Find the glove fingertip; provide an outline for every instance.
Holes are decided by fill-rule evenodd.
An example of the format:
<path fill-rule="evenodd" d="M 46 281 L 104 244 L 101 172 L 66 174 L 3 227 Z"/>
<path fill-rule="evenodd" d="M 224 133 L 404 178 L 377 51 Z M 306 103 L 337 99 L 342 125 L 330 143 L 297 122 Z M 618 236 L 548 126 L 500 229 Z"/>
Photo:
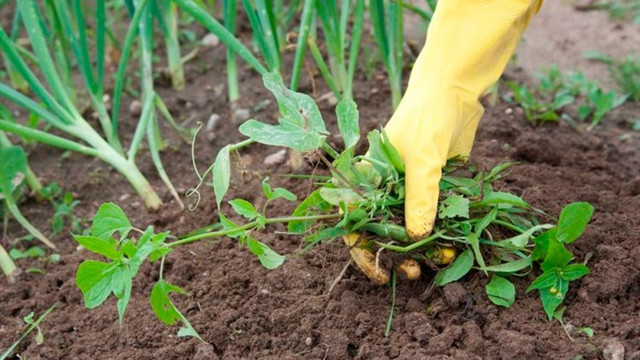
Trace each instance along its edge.
<path fill-rule="evenodd" d="M 432 231 L 435 219 L 435 212 L 429 208 L 424 207 L 422 208 L 411 208 L 406 210 L 405 217 L 406 227 L 407 233 L 412 240 L 416 241 L 427 237 Z"/>

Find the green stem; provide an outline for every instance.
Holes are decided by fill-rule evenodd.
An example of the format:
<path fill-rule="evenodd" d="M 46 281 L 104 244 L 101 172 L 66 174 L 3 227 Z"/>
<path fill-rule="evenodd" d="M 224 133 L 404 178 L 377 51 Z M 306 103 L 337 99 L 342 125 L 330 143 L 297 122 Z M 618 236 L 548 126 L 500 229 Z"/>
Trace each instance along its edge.
<path fill-rule="evenodd" d="M 392 272 L 392 278 L 391 282 L 392 292 L 392 302 L 385 330 L 385 337 L 388 337 L 390 333 L 394 314 L 396 300 L 397 278 L 397 273 L 395 269 L 393 269 Z"/>
<path fill-rule="evenodd" d="M 234 52 L 230 47 L 227 47 L 227 74 L 228 92 L 229 100 L 233 105 L 240 97 L 238 84 L 237 65 Z M 236 27 L 236 18 L 237 4 L 236 0 L 224 0 L 224 20 L 226 29 L 232 34 L 235 35 Z"/>
<path fill-rule="evenodd" d="M 253 221 L 236 228 L 223 230 L 196 235 L 184 238 L 166 245 L 170 248 L 195 242 L 204 239 L 224 236 L 229 234 L 233 234 L 256 227 L 261 224 L 257 221 Z M 330 214 L 306 216 L 294 216 L 270 218 L 264 220 L 264 224 L 284 223 L 296 221 L 317 220 L 322 220 L 335 219 L 341 217 L 341 214 L 335 213 L 337 214 Z"/>
<path fill-rule="evenodd" d="M 172 2 L 168 2 L 164 8 L 165 12 L 164 16 L 167 27 L 165 35 L 165 43 L 167 48 L 168 66 L 174 89 L 179 90 L 183 89 L 185 85 L 185 80 L 180 51 L 180 46 L 178 38 L 178 17 L 176 4 Z"/>
<path fill-rule="evenodd" d="M 14 218 L 19 222 L 21 226 L 25 229 L 32 235 L 38 239 L 46 245 L 52 249 L 57 250 L 57 247 L 25 218 L 24 217 L 19 210 L 17 205 L 14 200 L 12 194 L 8 191 L 3 191 L 4 198 L 7 208 Z"/>
<path fill-rule="evenodd" d="M 322 143 L 322 149 L 326 152 L 334 159 L 338 159 L 340 156 L 340 154 L 334 149 L 333 149 L 326 141 Z"/>
<path fill-rule="evenodd" d="M 395 252 L 404 253 L 414 250 L 427 244 L 439 238 L 443 235 L 443 232 L 436 232 L 430 236 L 405 247 L 401 246 L 393 245 L 380 242 L 376 241 L 376 244 L 381 247 Z"/>

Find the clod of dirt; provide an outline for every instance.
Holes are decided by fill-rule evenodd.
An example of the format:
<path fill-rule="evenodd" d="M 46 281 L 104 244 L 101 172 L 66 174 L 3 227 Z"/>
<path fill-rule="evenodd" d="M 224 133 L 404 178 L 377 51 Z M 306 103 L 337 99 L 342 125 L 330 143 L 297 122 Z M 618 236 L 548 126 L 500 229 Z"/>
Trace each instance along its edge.
<path fill-rule="evenodd" d="M 142 110 L 142 102 L 136 99 L 131 102 L 129 106 L 129 112 L 132 116 L 136 117 L 140 115 Z"/>
<path fill-rule="evenodd" d="M 615 339 L 611 339 L 607 342 L 603 352 L 603 356 L 605 360 L 624 360 L 625 350 L 623 344 L 619 340 Z"/>
<path fill-rule="evenodd" d="M 205 129 L 209 133 L 214 131 L 221 117 L 218 114 L 214 113 L 209 116 L 209 117 L 206 124 Z"/>
<path fill-rule="evenodd" d="M 241 123 L 247 120 L 251 117 L 251 114 L 249 109 L 241 108 L 237 108 L 234 112 L 233 117 L 233 121 L 236 123 Z"/>
<path fill-rule="evenodd" d="M 269 155 L 263 160 L 263 164 L 266 166 L 274 166 L 282 164 L 285 161 L 286 157 L 286 149 L 282 149 L 278 151 Z"/>
<path fill-rule="evenodd" d="M 434 336 L 438 335 L 438 331 L 431 325 L 427 316 L 423 313 L 417 312 L 406 314 L 405 319 L 405 327 L 410 336 L 411 336 L 416 340 L 423 342 L 426 342 L 430 338 Z"/>
<path fill-rule="evenodd" d="M 452 283 L 447 285 L 443 288 L 444 294 L 445 299 L 448 306 L 454 309 L 458 308 L 465 303 L 468 296 L 466 289 L 461 284 L 456 282 L 457 283 Z"/>
<path fill-rule="evenodd" d="M 511 330 L 500 331 L 497 338 L 501 340 L 501 344 L 499 348 L 500 358 L 503 359 L 531 358 L 535 350 L 535 343 L 534 338 Z"/>
<path fill-rule="evenodd" d="M 202 38 L 201 43 L 204 46 L 211 47 L 215 47 L 219 45 L 220 41 L 218 37 L 214 34 L 212 33 L 208 33 Z"/>

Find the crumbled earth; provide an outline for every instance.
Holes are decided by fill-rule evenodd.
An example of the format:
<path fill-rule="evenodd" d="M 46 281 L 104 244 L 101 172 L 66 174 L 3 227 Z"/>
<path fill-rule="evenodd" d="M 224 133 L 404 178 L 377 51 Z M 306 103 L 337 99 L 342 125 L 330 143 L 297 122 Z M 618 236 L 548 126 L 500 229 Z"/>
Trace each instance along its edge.
<path fill-rule="evenodd" d="M 556 216 L 569 201 L 588 201 L 595 206 L 594 216 L 583 237 L 571 246 L 579 262 L 586 260 L 593 273 L 571 285 L 564 320 L 569 330 L 587 326 L 595 331 L 593 339 L 574 331 L 572 343 L 559 323 L 547 321 L 535 294 L 525 294 L 525 287 L 537 276 L 537 270 L 515 281 L 518 299 L 510 309 L 498 308 L 487 300 L 484 288 L 489 279 L 478 273 L 466 276 L 460 283 L 433 289 L 433 272 L 425 268 L 420 281 L 399 283 L 390 337 L 383 336 L 391 303 L 391 288 L 374 286 L 352 266 L 329 294 L 328 290 L 350 258 L 347 249 L 338 241 L 321 245 L 299 257 L 291 256 L 278 270 L 266 271 L 251 254 L 229 238 L 196 243 L 176 250 L 165 262 L 165 279 L 189 292 L 189 296 L 173 296 L 175 302 L 204 340 L 177 338 L 178 327 L 162 325 L 151 311 L 148 298 L 158 274 L 158 264 L 144 264 L 133 284 L 133 294 L 123 324 L 119 326 L 113 297 L 97 309 L 85 310 L 82 295 L 75 285 L 76 266 L 92 255 L 80 249 L 66 231 L 51 238 L 60 247 L 61 261 L 53 265 L 37 260 L 18 260 L 20 268 L 41 267 L 43 274 L 22 274 L 13 285 L 0 278 L 0 349 L 6 349 L 24 330 L 22 319 L 32 311 L 39 315 L 56 302 L 56 308 L 41 325 L 46 341 L 38 346 L 31 336 L 21 343 L 16 352 L 29 359 L 465 359 L 570 359 L 580 355 L 585 359 L 609 358 L 623 349 L 625 358 L 640 359 L 640 135 L 629 129 L 629 121 L 640 113 L 638 104 L 626 104 L 592 131 L 562 123 L 534 127 L 526 123 L 521 111 L 501 102 L 488 108 L 479 129 L 472 158 L 484 170 L 504 161 L 519 161 L 499 183 L 500 188 L 522 195 L 527 202 Z M 44 182 L 56 181 L 81 201 L 76 214 L 89 220 L 101 202 L 114 201 L 124 209 L 137 227 L 153 226 L 179 236 L 217 221 L 217 212 L 211 189 L 204 186 L 197 211 L 181 210 L 156 176 L 148 154 L 142 153 L 138 162 L 166 203 L 161 210 L 150 214 L 122 177 L 97 160 L 78 155 L 61 158 L 62 152 L 40 144 L 29 148 L 29 162 Z M 200 57 L 187 64 L 188 87 L 178 94 L 160 80 L 157 88 L 178 120 L 192 126 L 216 113 L 221 116 L 213 135 L 199 134 L 196 144 L 196 160 L 201 172 L 212 162 L 219 148 L 239 138 L 225 95 L 224 50 L 219 47 L 201 51 Z M 278 176 L 293 172 L 327 171 L 287 153 L 287 165 L 266 166 L 263 159 L 278 150 L 259 145 L 244 150 L 236 163 L 230 198 L 241 197 L 261 204 L 260 181 L 269 174 L 275 185 L 287 187 L 301 197 L 309 193 L 309 181 Z M 381 126 L 390 114 L 390 97 L 387 84 L 377 76 L 368 81 L 362 74 L 355 85 L 363 132 Z M 161 155 L 168 172 L 181 195 L 197 183 L 190 159 L 191 149 L 163 125 L 169 146 Z M 275 119 L 276 109 L 257 76 L 244 66 L 241 73 L 242 98 L 239 105 L 261 120 Z M 284 234 L 285 226 L 270 226 L 265 233 L 255 235 L 282 254 L 293 254 L 301 245 L 301 238 Z M 48 229 L 53 208 L 28 198 L 20 205 L 25 215 L 40 229 Z M 277 201 L 268 208 L 273 215 L 289 214 L 295 205 Z M 319 103 L 332 131 L 336 129 L 332 106 L 325 102 Z M 321 97 L 326 89 L 314 89 L 308 76 L 300 89 Z M 9 241 L 25 234 L 13 221 L 7 230 Z M 122 134 L 133 133 L 133 117 L 123 119 Z"/>

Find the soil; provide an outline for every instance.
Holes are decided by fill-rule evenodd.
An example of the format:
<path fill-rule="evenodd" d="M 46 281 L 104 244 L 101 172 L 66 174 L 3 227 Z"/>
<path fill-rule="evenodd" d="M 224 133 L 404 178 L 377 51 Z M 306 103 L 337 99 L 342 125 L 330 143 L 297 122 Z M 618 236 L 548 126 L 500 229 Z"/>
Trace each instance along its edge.
<path fill-rule="evenodd" d="M 322 244 L 300 257 L 291 257 L 278 270 L 266 271 L 251 254 L 228 238 L 197 243 L 175 250 L 165 263 L 165 279 L 189 292 L 189 296 L 173 296 L 174 301 L 205 341 L 177 338 L 177 328 L 160 323 L 150 309 L 147 297 L 158 276 L 158 264 L 145 264 L 134 281 L 132 297 L 123 324 L 119 326 L 113 297 L 97 309 L 87 310 L 75 282 L 76 267 L 91 255 L 80 249 L 67 232 L 51 237 L 60 248 L 61 260 L 55 265 L 38 260 L 18 260 L 20 268 L 40 267 L 44 274 L 22 274 L 13 285 L 0 278 L 0 350 L 10 345 L 24 330 L 22 318 L 33 311 L 39 315 L 56 302 L 56 308 L 41 325 L 46 341 L 38 346 L 31 336 L 16 349 L 22 358 L 35 359 L 486 359 L 540 359 L 603 358 L 622 345 L 627 359 L 640 359 L 640 214 L 640 134 L 629 129 L 629 121 L 640 112 L 639 104 L 626 104 L 593 130 L 573 129 L 565 122 L 534 127 L 526 123 L 521 110 L 502 103 L 488 107 L 478 133 L 472 157 L 477 166 L 487 169 L 503 161 L 519 161 L 499 185 L 524 196 L 525 200 L 555 216 L 570 201 L 588 201 L 597 209 L 583 237 L 571 246 L 579 262 L 587 259 L 593 273 L 572 285 L 566 302 L 565 325 L 570 328 L 591 327 L 595 332 L 593 339 L 576 333 L 571 342 L 558 322 L 547 322 L 537 297 L 524 291 L 536 272 L 515 281 L 519 297 L 511 309 L 498 308 L 489 302 L 483 290 L 488 278 L 476 273 L 443 288 L 432 288 L 433 272 L 426 269 L 418 282 L 400 282 L 390 337 L 383 336 L 391 301 L 391 288 L 374 286 L 352 266 L 330 294 L 328 290 L 349 260 L 348 250 L 338 242 Z M 215 222 L 218 216 L 211 189 L 205 188 L 197 211 L 181 210 L 157 177 L 146 152 L 137 161 L 166 203 L 160 211 L 149 214 L 124 179 L 99 161 L 75 154 L 64 158 L 59 150 L 39 145 L 29 149 L 30 163 L 45 183 L 55 180 L 81 200 L 75 214 L 89 220 L 101 202 L 113 201 L 120 205 L 139 228 L 150 225 L 178 236 Z M 225 90 L 224 48 L 207 49 L 187 65 L 188 88 L 178 94 L 159 80 L 158 90 L 180 122 L 206 121 L 213 112 L 222 116 L 214 135 L 199 134 L 195 155 L 201 172 L 212 162 L 219 148 L 241 138 L 231 118 Z M 308 193 L 309 183 L 279 176 L 290 172 L 315 172 L 313 165 L 303 164 L 301 168 L 263 165 L 263 159 L 279 149 L 253 146 L 243 151 L 229 196 L 260 202 L 260 180 L 270 174 L 275 185 L 286 187 L 302 197 Z M 369 80 L 361 76 L 355 84 L 363 132 L 381 126 L 390 115 L 390 93 L 382 75 Z M 190 148 L 169 131 L 165 132 L 169 145 L 162 155 L 168 172 L 181 195 L 197 183 L 190 159 Z M 257 75 L 241 65 L 242 98 L 238 106 L 249 109 L 254 118 L 275 119 L 273 100 L 264 109 L 254 108 L 270 98 Z M 259 238 L 280 253 L 289 255 L 300 247 L 301 238 L 282 234 L 284 226 L 271 226 Z M 53 208 L 28 198 L 20 205 L 25 215 L 40 229 L 48 229 Z M 294 206 L 280 201 L 268 209 L 273 214 L 289 214 Z M 331 130 L 335 130 L 331 104 L 319 103 Z M 7 230 L 9 240 L 25 234 L 13 221 Z M 133 117 L 123 119 L 122 134 L 132 134 Z M 314 93 L 309 77 L 305 76 L 301 90 Z M 513 77 L 522 73 L 512 68 Z"/>

